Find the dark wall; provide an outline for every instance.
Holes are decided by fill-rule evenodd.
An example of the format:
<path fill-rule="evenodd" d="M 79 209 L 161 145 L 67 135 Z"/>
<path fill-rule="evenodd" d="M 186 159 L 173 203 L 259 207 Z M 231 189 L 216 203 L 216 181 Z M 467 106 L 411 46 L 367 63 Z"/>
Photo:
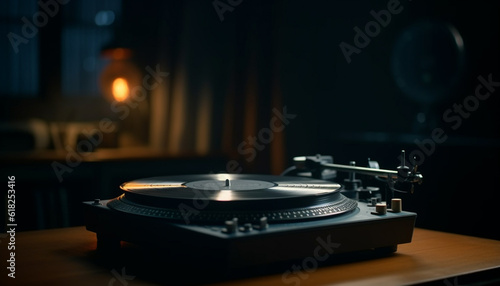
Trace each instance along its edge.
<path fill-rule="evenodd" d="M 243 1 L 231 11 L 224 12 L 224 20 L 219 22 L 206 16 L 213 11 L 204 11 L 204 22 L 191 20 L 199 25 L 194 28 L 213 35 L 203 38 L 203 44 L 211 49 L 233 47 L 236 53 L 218 58 L 223 66 L 227 60 L 244 61 L 237 57 L 249 56 L 240 50 L 256 48 L 269 52 L 260 52 L 258 75 L 278 77 L 284 107 L 297 116 L 285 129 L 288 164 L 293 156 L 321 153 L 333 155 L 339 164 L 354 160 L 364 166 L 368 157 L 379 161 L 382 167 L 392 169 L 400 163 L 398 157 L 401 149 L 406 149 L 411 164 L 417 163 L 424 176 L 424 184 L 411 196 L 405 196 L 405 206 L 419 213 L 418 226 L 491 237 L 500 238 L 500 230 L 493 228 L 486 229 L 479 222 L 493 223 L 500 217 L 495 210 L 499 196 L 494 183 L 499 170 L 497 163 L 500 148 L 498 108 L 500 103 L 496 90 L 491 90 L 490 98 L 478 100 L 467 98 L 475 95 L 476 87 L 482 84 L 479 77 L 496 82 L 500 81 L 499 60 L 499 3 L 492 1 L 307 1 Z M 342 42 L 355 46 L 356 26 L 363 30 L 374 19 L 371 10 L 380 15 L 380 10 L 388 10 L 388 6 L 400 12 L 391 14 L 391 18 L 370 40 L 369 44 L 350 55 L 349 63 L 340 47 Z M 446 30 L 450 25 L 459 33 L 463 42 L 462 50 L 451 45 Z M 241 42 L 242 34 L 254 33 L 255 42 Z M 407 87 L 402 89 L 397 82 L 398 78 L 405 80 Z M 212 57 L 210 52 L 199 52 L 195 56 Z M 456 104 L 469 106 L 461 114 Z M 277 67 L 277 74 L 269 74 L 269 70 Z M 402 41 L 401 47 L 397 50 L 398 41 Z M 219 65 L 213 62 L 214 72 Z M 400 68 L 394 68 L 396 60 Z M 262 97 L 268 96 L 263 89 Z"/>
<path fill-rule="evenodd" d="M 365 166 L 367 157 L 380 161 L 381 167 L 392 169 L 398 165 L 400 150 L 406 148 L 410 165 L 418 164 L 425 180 L 412 196 L 404 196 L 407 209 L 418 212 L 417 226 L 498 238 L 500 231 L 496 228 L 484 228 L 482 223 L 493 223 L 500 218 L 495 209 L 499 196 L 494 183 L 500 170 L 497 164 L 500 148 L 497 86 L 493 86 L 487 99 L 475 99 L 476 86 L 483 84 L 479 77 L 495 82 L 500 81 L 499 60 L 499 3 L 494 1 L 244 1 L 221 14 L 219 19 L 215 8 L 201 1 L 184 6 L 185 15 L 197 15 L 189 18 L 190 30 L 182 30 L 182 36 L 197 35 L 188 42 L 204 46 L 191 54 L 199 60 L 189 63 L 191 77 L 203 76 L 198 67 L 208 65 L 213 72 L 212 79 L 221 94 L 226 92 L 229 81 L 224 82 L 224 76 L 258 77 L 260 103 L 274 93 L 265 84 L 273 80 L 278 82 L 283 105 L 289 112 L 298 115 L 285 129 L 288 165 L 294 155 L 333 154 L 337 163 L 347 163 L 352 159 Z M 367 25 L 371 25 L 372 33 L 368 43 L 351 55 L 349 63 L 340 46 L 343 42 L 356 47 L 357 27 L 364 31 Z M 381 15 L 390 8 L 392 12 L 390 22 L 386 16 L 384 25 L 373 28 L 374 14 Z M 451 36 L 450 31 L 460 34 L 461 39 Z M 232 82 L 237 87 L 246 88 L 241 82 Z M 257 170 L 269 170 L 262 163 Z M 264 116 L 259 127 L 270 119 Z M 258 67 L 249 71 L 248 66 Z M 397 83 L 403 81 L 405 87 Z M 236 93 L 229 96 L 242 96 Z"/>
<path fill-rule="evenodd" d="M 483 224 L 494 224 L 500 217 L 495 209 L 499 197 L 495 181 L 500 171 L 497 162 L 499 158 L 499 108 L 498 90 L 492 91 L 488 99 L 475 101 L 466 97 L 474 96 L 476 87 L 482 82 L 477 78 L 491 76 L 493 81 L 500 82 L 499 61 L 499 4 L 492 1 L 400 1 L 401 13 L 392 15 L 391 22 L 381 30 L 359 54 L 352 54 L 350 63 L 347 62 L 339 46 L 342 41 L 353 45 L 356 26 L 362 28 L 373 18 L 369 11 L 385 9 L 390 1 L 317 1 L 306 5 L 292 1 L 283 6 L 281 30 L 283 37 L 280 43 L 280 57 L 282 84 L 286 103 L 291 111 L 298 114 L 296 121 L 287 128 L 287 146 L 291 156 L 320 153 L 333 155 L 339 164 L 354 160 L 364 166 L 368 157 L 379 161 L 382 167 L 393 169 L 399 164 L 398 156 L 401 149 L 406 149 L 407 154 L 418 155 L 419 168 L 424 175 L 424 184 L 418 188 L 413 196 L 405 196 L 405 205 L 419 214 L 416 226 L 500 238 L 499 228 L 485 228 Z M 403 74 L 395 74 L 391 67 L 398 37 L 416 23 L 425 21 L 442 22 L 452 24 L 463 37 L 464 53 L 462 69 L 446 60 L 454 50 L 437 49 L 427 57 L 435 56 L 437 83 L 443 90 L 435 95 L 435 101 L 408 97 L 396 83 L 396 76 L 407 76 Z M 425 60 L 418 41 L 407 47 L 403 53 L 409 63 L 417 56 L 420 62 Z M 471 110 L 464 112 L 465 116 L 445 112 L 456 104 L 467 104 Z M 444 133 L 438 143 L 431 141 L 436 127 Z M 425 114 L 427 120 L 420 124 L 415 118 L 419 112 Z M 455 84 L 445 85 L 447 77 L 458 76 Z M 428 86 L 423 98 L 434 90 Z M 461 117 L 451 119 L 450 114 Z M 447 122 L 442 118 L 448 113 Z"/>
<path fill-rule="evenodd" d="M 202 91 L 209 90 L 213 107 L 210 152 L 215 153 L 234 154 L 239 162 L 245 162 L 245 156 L 238 154 L 237 145 L 249 135 L 245 133 L 249 118 L 257 130 L 268 126 L 273 107 L 298 115 L 285 128 L 286 139 L 280 148 L 284 157 L 276 159 L 268 146 L 244 168 L 244 172 L 271 173 L 270 160 L 281 160 L 282 165 L 292 164 L 292 156 L 320 154 L 333 155 L 336 163 L 347 163 L 352 159 L 365 166 L 367 157 L 378 160 L 382 168 L 393 169 L 399 164 L 398 156 L 401 149 L 418 158 L 409 158 L 409 164 L 419 163 L 425 182 L 415 190 L 415 195 L 404 195 L 404 208 L 418 212 L 417 226 L 496 238 L 500 240 L 500 231 L 497 227 L 483 228 L 484 223 L 495 225 L 500 216 L 495 212 L 500 196 L 495 184 L 499 173 L 500 137 L 498 87 L 495 82 L 500 82 L 499 57 L 500 2 L 494 1 L 369 0 L 349 1 L 249 1 L 135 1 L 123 0 L 121 17 L 116 28 L 117 38 L 133 48 L 137 65 L 142 67 L 162 64 L 162 70 L 170 71 L 168 93 L 175 93 L 175 86 L 183 85 L 182 94 L 189 107 L 182 120 L 187 121 L 184 135 L 189 143 L 181 145 L 188 149 L 195 145 L 194 128 Z M 50 70 L 43 72 L 39 98 L 28 101 L 6 98 L 0 118 L 8 120 L 40 113 L 47 120 L 60 120 L 69 103 L 75 114 L 85 114 L 97 121 L 110 113 L 108 103 L 82 105 L 75 99 L 65 99 L 56 86 L 60 63 L 49 60 L 58 56 L 57 38 L 49 37 L 60 29 L 61 21 L 58 15 L 40 33 L 42 57 L 51 56 L 40 64 Z M 356 47 L 357 29 L 365 30 L 367 25 L 372 25 L 372 36 L 360 47 Z M 451 25 L 463 40 L 463 51 L 451 45 L 447 25 Z M 488 98 L 476 99 L 476 87 L 484 83 L 479 77 L 491 81 Z M 257 113 L 254 117 L 245 117 L 249 95 L 255 96 Z M 347 43 L 355 50 L 348 61 L 342 50 Z M 235 130 L 229 136 L 225 127 L 229 121 Z M 377 24 L 374 13 L 385 19 L 385 24 Z M 456 104 L 467 105 L 469 110 L 460 111 Z M 392 10 L 389 22 L 385 10 Z M 164 122 L 166 129 L 172 122 Z M 407 86 L 401 88 L 401 79 Z"/>

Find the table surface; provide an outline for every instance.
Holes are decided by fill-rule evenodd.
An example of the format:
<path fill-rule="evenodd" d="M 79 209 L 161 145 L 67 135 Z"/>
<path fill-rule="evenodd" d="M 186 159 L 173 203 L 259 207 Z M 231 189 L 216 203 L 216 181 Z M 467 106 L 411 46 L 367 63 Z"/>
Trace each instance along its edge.
<path fill-rule="evenodd" d="M 301 278 L 294 281 L 283 281 L 280 273 L 217 283 L 217 285 L 376 285 L 397 285 L 421 283 L 429 281 L 442 281 L 441 285 L 455 285 L 461 283 L 453 278 L 470 273 L 496 269 L 500 269 L 500 241 L 447 233 L 416 228 L 414 232 L 413 241 L 408 244 L 399 245 L 398 251 L 391 255 L 374 259 L 367 259 L 322 267 L 309 273 L 303 273 Z M 6 261 L 8 237 L 4 234 L 0 236 L 1 257 L 2 262 L 0 284 L 7 285 L 156 285 L 139 275 L 135 276 L 124 264 L 117 264 L 113 268 L 96 258 L 96 235 L 82 227 L 67 228 L 15 233 L 16 279 L 7 278 Z M 164 269 L 162 275 L 166 282 L 177 273 L 169 273 L 169 269 Z"/>

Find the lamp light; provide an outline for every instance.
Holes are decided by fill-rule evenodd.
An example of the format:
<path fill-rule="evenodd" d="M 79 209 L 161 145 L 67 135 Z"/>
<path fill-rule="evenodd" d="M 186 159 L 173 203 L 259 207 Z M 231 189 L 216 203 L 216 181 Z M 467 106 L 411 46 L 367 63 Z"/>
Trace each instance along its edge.
<path fill-rule="evenodd" d="M 106 99 L 111 102 L 123 102 L 129 99 L 132 88 L 140 85 L 141 73 L 131 61 L 132 51 L 126 48 L 108 48 L 101 52 L 102 56 L 110 61 L 108 65 L 103 70 L 100 77 L 100 85 L 101 91 Z"/>

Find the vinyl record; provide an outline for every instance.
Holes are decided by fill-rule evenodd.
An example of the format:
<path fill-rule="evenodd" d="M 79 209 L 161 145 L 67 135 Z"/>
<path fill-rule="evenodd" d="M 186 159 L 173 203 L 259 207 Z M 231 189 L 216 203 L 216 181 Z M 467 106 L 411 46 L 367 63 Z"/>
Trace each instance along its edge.
<path fill-rule="evenodd" d="M 206 175 L 191 175 L 147 178 L 124 183 L 120 186 L 124 191 L 123 195 L 108 203 L 109 207 L 118 211 L 134 214 L 186 221 L 186 213 L 189 213 L 189 220 L 219 222 L 236 217 L 245 220 L 254 220 L 264 216 L 271 220 L 291 220 L 312 218 L 339 214 L 353 210 L 356 206 L 356 202 L 346 198 L 339 192 L 340 185 L 332 182 L 307 178 L 263 175 L 214 174 Z"/>
<path fill-rule="evenodd" d="M 238 201 L 251 200 L 274 199 L 308 196 L 315 196 L 329 194 L 335 192 L 340 188 L 339 184 L 321 180 L 316 180 L 307 178 L 261 175 L 210 174 L 208 175 L 194 175 L 163 177 L 157 177 L 133 181 L 122 184 L 121 187 L 124 191 L 131 192 L 147 196 L 177 199 L 186 199 L 190 200 L 198 198 L 199 192 L 203 193 L 205 199 L 219 201 Z"/>

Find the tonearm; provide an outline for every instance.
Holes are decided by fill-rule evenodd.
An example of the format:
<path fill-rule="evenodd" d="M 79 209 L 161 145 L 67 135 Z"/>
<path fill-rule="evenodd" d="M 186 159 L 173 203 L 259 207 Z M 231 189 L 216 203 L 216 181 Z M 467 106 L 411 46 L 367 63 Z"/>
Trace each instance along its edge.
<path fill-rule="evenodd" d="M 312 156 L 302 156 L 294 157 L 295 169 L 298 171 L 307 169 L 311 171 L 313 177 L 320 178 L 323 170 L 333 170 L 345 172 L 354 173 L 372 176 L 385 180 L 389 189 L 393 192 L 413 192 L 415 184 L 421 184 L 423 180 L 422 174 L 418 170 L 417 164 L 411 170 L 405 163 L 405 151 L 402 149 L 401 159 L 401 163 L 396 170 L 378 169 L 378 163 L 374 164 L 374 167 L 363 167 L 351 165 L 334 164 L 331 156 L 324 156 L 320 155 Z"/>

